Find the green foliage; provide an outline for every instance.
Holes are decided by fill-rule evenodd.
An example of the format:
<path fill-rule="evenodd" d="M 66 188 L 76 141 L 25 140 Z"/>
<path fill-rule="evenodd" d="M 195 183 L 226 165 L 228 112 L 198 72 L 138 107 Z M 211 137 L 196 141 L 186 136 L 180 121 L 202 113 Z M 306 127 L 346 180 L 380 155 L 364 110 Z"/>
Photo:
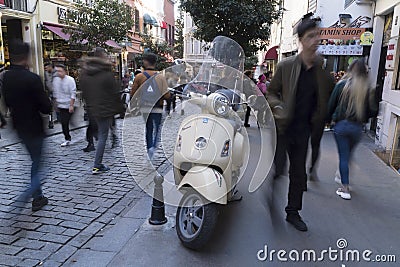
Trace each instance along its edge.
<path fill-rule="evenodd" d="M 171 56 L 173 52 L 173 48 L 163 41 L 156 41 L 151 35 L 145 34 L 141 34 L 141 36 L 142 40 L 141 45 L 144 49 L 145 52 L 151 52 L 157 55 L 158 59 L 157 60 L 156 69 L 158 70 L 162 70 L 168 68 L 172 63 L 168 61 L 168 57 L 170 57 Z M 137 58 L 136 56 L 136 62 L 138 66 L 142 66 L 142 56 L 138 56 Z"/>
<path fill-rule="evenodd" d="M 179 11 L 179 17 L 177 18 L 175 26 L 176 30 L 176 38 L 174 48 L 174 57 L 182 59 L 183 58 L 184 50 L 184 37 L 183 33 L 184 27 L 184 15 L 181 9 Z"/>
<path fill-rule="evenodd" d="M 125 3 L 121 3 L 117 0 L 97 0 L 93 2 L 93 6 L 89 6 L 85 4 L 77 4 L 77 10 L 68 13 L 68 24 L 72 27 L 66 30 L 71 34 L 70 42 L 79 44 L 87 40 L 90 47 L 100 46 L 104 47 L 108 46 L 104 43 L 109 40 L 113 40 L 118 43 L 119 43 L 125 40 L 134 26 L 134 14 L 132 8 Z"/>
<path fill-rule="evenodd" d="M 233 39 L 241 45 L 247 56 L 253 55 L 259 50 L 265 49 L 268 44 L 268 40 L 270 36 L 270 26 L 275 20 L 279 18 L 280 14 L 278 7 L 280 0 L 204 0 L 200 1 L 196 0 L 181 0 L 181 9 L 189 13 L 193 19 L 196 29 L 193 36 L 198 39 L 210 42 L 217 36 L 221 35 L 229 37 Z"/>
<path fill-rule="evenodd" d="M 253 55 L 252 56 L 246 57 L 244 69 L 246 70 L 250 70 L 254 67 L 253 66 L 257 65 L 258 61 L 258 60 L 257 56 Z"/>

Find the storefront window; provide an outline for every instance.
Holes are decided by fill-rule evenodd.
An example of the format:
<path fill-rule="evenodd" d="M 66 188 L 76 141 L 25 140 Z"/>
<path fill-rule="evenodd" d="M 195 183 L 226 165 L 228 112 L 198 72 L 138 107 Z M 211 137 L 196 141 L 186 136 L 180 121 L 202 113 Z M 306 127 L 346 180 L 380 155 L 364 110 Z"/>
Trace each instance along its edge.
<path fill-rule="evenodd" d="M 389 41 L 391 37 L 391 33 L 393 17 L 393 13 L 391 13 L 386 16 L 385 17 L 384 33 L 383 40 L 383 46 L 388 46 Z"/>
<path fill-rule="evenodd" d="M 390 164 L 393 168 L 399 172 L 400 172 L 400 121 L 398 116 L 397 118 L 396 128 L 395 130 L 394 139 L 391 156 L 390 163 Z"/>

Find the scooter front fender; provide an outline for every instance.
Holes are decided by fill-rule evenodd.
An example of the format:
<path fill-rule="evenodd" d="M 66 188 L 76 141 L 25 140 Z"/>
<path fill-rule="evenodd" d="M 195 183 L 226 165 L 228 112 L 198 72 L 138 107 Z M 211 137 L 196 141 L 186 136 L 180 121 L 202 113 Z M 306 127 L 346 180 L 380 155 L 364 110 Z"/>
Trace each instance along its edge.
<path fill-rule="evenodd" d="M 203 196 L 205 198 L 211 202 L 221 204 L 227 204 L 227 188 L 225 180 L 223 176 L 217 171 L 209 167 L 203 166 L 196 166 L 191 168 L 183 178 L 178 187 L 179 190 L 186 186 L 190 186 Z"/>

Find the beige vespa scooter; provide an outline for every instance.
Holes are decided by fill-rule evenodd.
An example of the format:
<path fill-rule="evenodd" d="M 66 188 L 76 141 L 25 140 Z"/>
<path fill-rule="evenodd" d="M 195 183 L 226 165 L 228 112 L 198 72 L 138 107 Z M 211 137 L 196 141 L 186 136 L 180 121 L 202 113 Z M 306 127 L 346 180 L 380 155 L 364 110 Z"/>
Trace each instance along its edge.
<path fill-rule="evenodd" d="M 207 62 L 203 63 L 199 73 L 194 81 L 188 85 L 184 92 L 188 98 L 186 107 L 192 105 L 202 109 L 199 113 L 189 116 L 182 121 L 179 129 L 174 152 L 174 175 L 175 183 L 183 194 L 176 216 L 176 230 L 179 238 L 184 246 L 193 249 L 198 249 L 205 245 L 212 235 L 217 221 L 219 205 L 225 205 L 230 201 L 242 199 L 236 194 L 235 187 L 241 175 L 241 167 L 245 164 L 248 157 L 249 146 L 247 133 L 237 113 L 238 107 L 244 103 L 240 95 L 244 75 L 236 66 L 242 62 L 244 55 L 243 51 L 237 43 L 226 37 L 217 37 L 211 48 L 212 58 Z M 254 104 L 256 96 L 248 97 L 248 104 Z M 236 54 L 238 60 L 233 59 Z"/>

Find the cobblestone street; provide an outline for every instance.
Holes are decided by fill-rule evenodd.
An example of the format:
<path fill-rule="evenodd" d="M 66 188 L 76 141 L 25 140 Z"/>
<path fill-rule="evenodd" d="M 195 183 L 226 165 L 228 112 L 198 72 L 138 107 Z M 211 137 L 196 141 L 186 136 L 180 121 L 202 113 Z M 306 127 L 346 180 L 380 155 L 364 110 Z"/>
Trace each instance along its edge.
<path fill-rule="evenodd" d="M 1 220 L 0 235 L 0 265 L 11 266 L 60 266 L 75 252 L 95 236 L 99 236 L 114 224 L 114 218 L 128 210 L 140 200 L 145 194 L 136 183 L 132 175 L 146 177 L 152 172 L 147 161 L 144 146 L 143 125 L 141 116 L 124 120 L 126 125 L 123 137 L 126 141 L 122 141 L 122 130 L 123 120 L 117 120 L 119 136 L 119 146 L 113 149 L 108 140 L 103 162 L 112 168 L 107 174 L 92 175 L 91 170 L 95 152 L 85 153 L 80 150 L 86 146 L 85 135 L 85 128 L 72 132 L 72 144 L 65 148 L 60 147 L 63 136 L 57 135 L 46 138 L 44 158 L 44 169 L 46 178 L 43 188 L 44 193 L 49 199 L 49 204 L 40 211 L 32 212 L 30 204 L 15 201 L 22 191 L 27 188 L 30 175 L 30 161 L 22 143 L 2 148 L 0 156 L 1 167 L 0 190 L 0 216 Z M 162 167 L 165 160 L 156 158 L 155 163 L 161 171 L 169 168 L 167 163 Z M 129 169 L 125 160 L 122 143 L 125 143 Z"/>

